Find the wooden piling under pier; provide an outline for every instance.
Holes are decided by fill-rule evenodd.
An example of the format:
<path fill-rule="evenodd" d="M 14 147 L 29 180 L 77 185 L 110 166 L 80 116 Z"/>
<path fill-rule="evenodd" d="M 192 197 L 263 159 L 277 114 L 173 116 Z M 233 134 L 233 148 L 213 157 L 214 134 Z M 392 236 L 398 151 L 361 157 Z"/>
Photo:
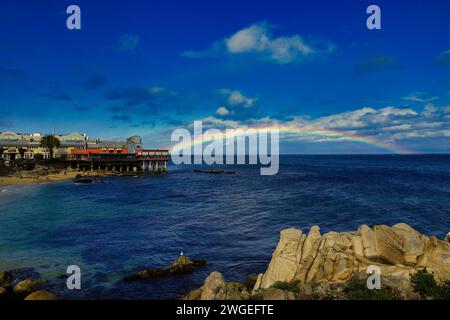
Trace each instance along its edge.
<path fill-rule="evenodd" d="M 167 172 L 167 163 L 169 160 L 169 150 L 146 150 L 140 149 L 135 151 L 135 153 L 104 152 L 96 149 L 86 149 L 84 150 L 74 150 L 68 159 L 66 160 L 71 168 L 80 170 L 81 171 L 97 171 L 114 172 L 122 174 L 153 174 Z"/>
<path fill-rule="evenodd" d="M 137 160 L 108 161 L 106 160 L 102 161 L 88 160 L 67 160 L 68 167 L 82 171 L 97 171 L 114 172 L 122 174 L 154 174 L 167 172 L 167 161 L 161 160 L 154 161 L 148 160 L 143 161 Z"/>

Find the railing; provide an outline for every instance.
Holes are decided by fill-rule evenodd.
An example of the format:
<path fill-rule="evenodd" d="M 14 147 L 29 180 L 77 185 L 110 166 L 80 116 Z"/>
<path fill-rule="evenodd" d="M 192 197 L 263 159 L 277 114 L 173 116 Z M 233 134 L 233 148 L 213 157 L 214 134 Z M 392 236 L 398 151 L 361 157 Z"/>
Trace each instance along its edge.
<path fill-rule="evenodd" d="M 137 159 L 135 155 L 133 154 L 93 154 L 89 155 L 70 155 L 68 159 L 68 160 L 79 161 L 106 161 L 104 162 L 111 161 L 136 161 Z"/>
<path fill-rule="evenodd" d="M 112 154 L 106 153 L 104 154 L 99 154 L 79 155 L 81 154 L 76 155 L 72 154 L 68 155 L 67 160 L 76 161 L 169 161 L 169 154 L 159 155 L 153 155 L 131 154 L 124 154 L 116 153 Z"/>
<path fill-rule="evenodd" d="M 136 161 L 137 159 L 135 155 L 133 154 L 103 154 L 101 155 L 92 155 L 90 156 L 90 160 L 95 161 Z"/>
<path fill-rule="evenodd" d="M 140 160 L 154 160 L 158 159 L 162 160 L 167 159 L 168 161 L 169 155 L 143 155 L 141 154 L 136 157 Z"/>

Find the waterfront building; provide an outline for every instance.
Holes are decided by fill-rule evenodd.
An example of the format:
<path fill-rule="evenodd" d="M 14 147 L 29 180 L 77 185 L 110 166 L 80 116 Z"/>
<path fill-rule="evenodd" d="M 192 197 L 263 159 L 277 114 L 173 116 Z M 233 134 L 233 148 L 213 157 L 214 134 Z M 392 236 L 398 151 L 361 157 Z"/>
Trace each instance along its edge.
<path fill-rule="evenodd" d="M 40 142 L 41 138 L 45 135 L 39 133 L 25 134 L 16 133 L 9 131 L 0 133 L 0 139 L 1 157 L 7 162 L 19 159 L 33 159 L 36 154 L 41 154 L 44 159 L 48 159 L 50 156 L 50 150 L 41 147 Z M 67 135 L 55 135 L 59 140 L 61 145 L 60 148 L 55 148 L 53 153 L 56 158 L 66 159 L 72 149 L 85 149 L 88 136 L 77 133 L 72 133 Z"/>
<path fill-rule="evenodd" d="M 60 147 L 53 150 L 54 157 L 67 163 L 67 166 L 81 170 L 105 170 L 109 171 L 154 173 L 167 171 L 167 163 L 169 159 L 169 150 L 148 150 L 142 149 L 142 140 L 140 136 L 132 136 L 122 141 L 106 141 L 99 138 L 91 141 L 86 134 L 80 134 L 75 132 L 67 135 L 55 135 L 60 142 Z M 40 140 L 44 135 L 38 133 L 30 134 L 21 134 L 8 131 L 0 134 L 0 154 L 6 163 L 19 159 L 34 159 L 35 154 L 41 154 L 45 160 L 51 156 L 49 150 L 40 146 Z"/>
<path fill-rule="evenodd" d="M 131 153 L 132 147 L 128 146 L 121 147 L 108 145 L 107 147 L 88 148 L 84 150 L 72 150 L 71 155 L 68 160 L 70 164 L 71 168 L 86 171 L 101 170 L 106 171 L 129 172 L 154 173 L 166 172 L 169 159 L 169 150 L 150 150 L 136 149 Z"/>
<path fill-rule="evenodd" d="M 145 172 L 163 171 L 167 171 L 167 163 L 169 160 L 169 150 L 137 150 L 136 152 L 137 160 L 140 162 L 142 170 Z"/>

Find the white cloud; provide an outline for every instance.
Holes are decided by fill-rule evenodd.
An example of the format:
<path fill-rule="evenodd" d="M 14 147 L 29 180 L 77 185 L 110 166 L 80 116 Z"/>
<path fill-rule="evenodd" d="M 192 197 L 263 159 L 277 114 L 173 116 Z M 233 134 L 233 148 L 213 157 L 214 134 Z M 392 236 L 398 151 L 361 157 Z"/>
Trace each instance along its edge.
<path fill-rule="evenodd" d="M 217 109 L 215 113 L 217 114 L 215 115 L 223 116 L 230 115 L 231 112 L 227 108 L 222 106 Z"/>
<path fill-rule="evenodd" d="M 269 38 L 266 34 L 266 28 L 262 25 L 253 25 L 237 32 L 230 37 L 225 40 L 226 46 L 229 52 L 234 53 L 240 53 L 252 51 L 261 51 L 265 49 L 270 42 Z"/>
<path fill-rule="evenodd" d="M 425 93 L 423 92 L 415 92 L 402 98 L 404 100 L 414 102 L 426 103 L 429 102 L 439 99 L 439 97 L 435 96 L 427 98 L 425 98 Z"/>
<path fill-rule="evenodd" d="M 183 53 L 183 56 L 194 58 L 200 58 L 216 54 L 220 51 L 230 54 L 253 54 L 261 59 L 281 64 L 285 64 L 302 61 L 313 56 L 330 53 L 334 50 L 335 46 L 328 42 L 316 39 L 310 39 L 306 40 L 305 37 L 296 34 L 288 36 L 273 37 L 270 26 L 266 23 L 257 23 L 238 31 L 226 38 L 215 42 L 208 50 L 200 51 L 188 51 Z"/>
<path fill-rule="evenodd" d="M 226 96 L 228 105 L 233 106 L 242 106 L 248 108 L 252 107 L 256 101 L 258 99 L 254 98 L 251 98 L 246 96 L 239 91 L 237 90 L 223 89 L 219 89 L 219 93 Z"/>
<path fill-rule="evenodd" d="M 425 105 L 424 110 L 422 113 L 425 117 L 432 117 L 437 111 L 438 113 L 438 108 L 436 108 L 433 104 L 429 103 Z"/>
<path fill-rule="evenodd" d="M 261 24 L 254 24 L 237 32 L 225 40 L 227 50 L 231 53 L 256 53 L 263 54 L 268 59 L 282 64 L 292 62 L 298 59 L 315 53 L 316 49 L 311 45 L 307 44 L 299 35 L 295 35 L 286 37 L 273 38 L 268 27 L 265 23 Z"/>
<path fill-rule="evenodd" d="M 292 117 L 288 120 L 282 120 L 268 117 L 249 119 L 243 121 L 210 117 L 203 119 L 206 127 L 222 129 L 226 128 L 233 129 L 239 128 L 244 129 L 252 127 L 273 127 L 282 129 L 282 137 L 284 141 L 293 141 L 313 143 L 330 142 L 339 142 L 348 141 L 347 136 L 364 137 L 387 143 L 410 143 L 414 138 L 414 141 L 423 141 L 422 148 L 429 150 L 433 142 L 450 137 L 450 117 L 448 113 L 450 107 L 437 107 L 433 105 L 424 106 L 423 112 L 417 112 L 410 108 L 401 108 L 390 106 L 378 109 L 367 107 L 350 111 L 312 119 L 305 117 Z M 446 148 L 442 144 L 437 142 L 435 148 Z M 450 143 L 446 147 L 450 149 Z"/>

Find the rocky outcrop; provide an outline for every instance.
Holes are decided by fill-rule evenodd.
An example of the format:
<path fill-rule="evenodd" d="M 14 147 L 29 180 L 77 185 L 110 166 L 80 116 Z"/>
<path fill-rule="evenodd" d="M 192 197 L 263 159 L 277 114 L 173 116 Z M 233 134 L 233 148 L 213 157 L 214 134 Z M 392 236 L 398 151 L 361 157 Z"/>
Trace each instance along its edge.
<path fill-rule="evenodd" d="M 293 292 L 287 291 L 288 290 L 283 290 L 276 288 L 271 287 L 261 291 L 260 295 L 256 298 L 263 300 L 295 300 L 296 298 Z"/>
<path fill-rule="evenodd" d="M 6 271 L 0 271 L 0 300 L 20 300 L 25 298 L 25 300 L 57 300 L 58 297 L 47 291 L 38 291 L 47 286 L 47 280 L 40 277 L 39 273 L 35 272 L 32 268 L 23 268 Z"/>
<path fill-rule="evenodd" d="M 37 291 L 33 293 L 32 293 L 25 298 L 24 300 L 58 300 L 58 297 L 55 295 L 49 292 L 45 291 Z"/>
<path fill-rule="evenodd" d="M 45 279 L 28 279 L 21 281 L 13 287 L 13 293 L 17 295 L 21 295 L 25 296 L 41 288 L 47 283 Z"/>
<path fill-rule="evenodd" d="M 279 242 L 266 272 L 259 275 L 252 293 L 255 293 L 262 289 L 269 288 L 277 282 L 296 282 L 303 284 L 324 282 L 333 284 L 347 282 L 355 273 L 364 273 L 369 265 L 375 265 L 380 267 L 382 277 L 386 277 L 393 285 L 408 286 L 409 275 L 419 269 L 424 268 L 433 273 L 439 282 L 450 278 L 450 244 L 434 237 L 428 237 L 419 233 L 407 224 L 400 223 L 390 227 L 381 224 L 373 227 L 363 225 L 355 232 L 331 232 L 321 235 L 319 227 L 314 225 L 306 235 L 300 230 L 292 228 L 281 231 Z M 403 290 L 408 291 L 409 287 Z"/>
<path fill-rule="evenodd" d="M 372 298 L 383 299 L 420 299 L 411 286 L 410 275 L 425 268 L 440 282 L 450 279 L 450 244 L 447 236 L 445 241 L 423 235 L 403 222 L 390 227 L 382 225 L 370 227 L 366 225 L 360 226 L 357 231 L 345 232 L 329 232 L 322 235 L 318 226 L 313 226 L 307 234 L 295 228 L 281 230 L 279 241 L 266 272 L 255 277 L 250 275 L 246 280 L 247 286 L 236 282 L 226 282 L 221 274 L 217 272 L 211 273 L 200 288 L 192 291 L 181 299 L 192 300 L 258 299 L 269 300 L 314 299 L 351 299 L 355 296 L 362 298 L 367 297 L 368 290 Z M 381 272 L 382 290 L 371 291 L 366 288 L 367 270 L 368 266 L 378 266 Z"/>
<path fill-rule="evenodd" d="M 225 282 L 224 278 L 222 274 L 218 272 L 212 272 L 206 279 L 202 287 L 198 289 L 192 291 L 181 299 L 188 300 L 245 300 L 249 299 L 250 295 L 247 289 L 243 284 L 236 282 Z"/>
<path fill-rule="evenodd" d="M 196 267 L 200 267 L 206 265 L 206 261 L 202 259 L 196 259 L 190 260 L 187 256 L 181 255 L 178 259 L 173 262 L 170 266 L 165 268 L 161 268 L 145 269 L 124 278 L 123 281 L 130 281 L 145 280 L 153 278 L 161 277 L 173 274 L 185 274 L 190 273 L 194 271 Z"/>

